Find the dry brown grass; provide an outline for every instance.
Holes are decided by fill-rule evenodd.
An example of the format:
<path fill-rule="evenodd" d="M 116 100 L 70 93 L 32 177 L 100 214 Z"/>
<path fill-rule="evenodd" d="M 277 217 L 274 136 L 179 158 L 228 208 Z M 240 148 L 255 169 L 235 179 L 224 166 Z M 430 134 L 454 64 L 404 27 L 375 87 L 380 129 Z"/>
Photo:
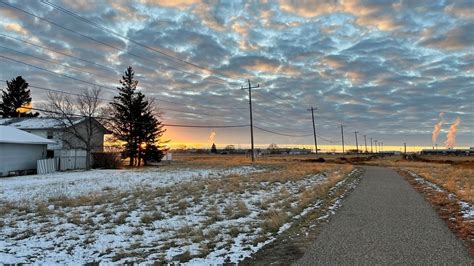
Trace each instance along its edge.
<path fill-rule="evenodd" d="M 467 169 L 454 166 L 450 165 L 444 165 L 440 166 L 436 165 L 424 165 L 426 166 L 410 167 L 406 167 L 405 169 L 412 171 L 416 173 L 426 179 L 440 186 L 446 190 L 455 194 L 460 198 L 467 201 L 474 203 L 474 169 Z"/>
<path fill-rule="evenodd" d="M 469 252 L 474 256 L 474 242 L 472 242 L 472 238 L 474 230 L 474 224 L 472 220 L 466 219 L 463 216 L 461 212 L 461 208 L 457 200 L 449 196 L 449 193 L 443 191 L 439 191 L 425 184 L 417 182 L 415 178 L 405 172 L 401 172 L 407 179 L 434 207 L 437 211 L 439 215 L 447 224 L 450 229 L 457 235 L 466 242 Z"/>
<path fill-rule="evenodd" d="M 264 231 L 273 233 L 277 232 L 282 225 L 288 221 L 288 214 L 285 212 L 273 210 L 271 210 L 262 214 L 263 221 L 262 228 Z"/>

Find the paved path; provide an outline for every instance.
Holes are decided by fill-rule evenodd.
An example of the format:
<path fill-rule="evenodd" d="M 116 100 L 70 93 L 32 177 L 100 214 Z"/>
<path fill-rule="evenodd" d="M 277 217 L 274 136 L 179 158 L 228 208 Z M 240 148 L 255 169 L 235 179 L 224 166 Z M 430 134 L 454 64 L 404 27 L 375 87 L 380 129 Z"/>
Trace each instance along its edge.
<path fill-rule="evenodd" d="M 455 237 L 437 214 L 415 189 L 402 177 L 392 170 L 378 167 L 367 167 L 366 172 L 357 188 L 345 199 L 341 208 L 332 219 L 330 223 L 325 226 L 317 239 L 308 249 L 303 257 L 296 263 L 297 265 L 388 264 L 459 264 L 474 265 L 474 259 L 470 258 L 462 242 Z"/>

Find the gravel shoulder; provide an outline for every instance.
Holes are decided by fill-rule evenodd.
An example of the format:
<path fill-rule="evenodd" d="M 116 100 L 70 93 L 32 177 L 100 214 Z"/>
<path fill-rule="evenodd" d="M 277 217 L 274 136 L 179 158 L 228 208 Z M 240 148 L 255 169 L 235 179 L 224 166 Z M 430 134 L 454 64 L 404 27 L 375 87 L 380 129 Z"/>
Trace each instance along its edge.
<path fill-rule="evenodd" d="M 364 167 L 366 171 L 359 185 L 344 202 L 341 208 L 332 219 L 322 230 L 316 241 L 308 248 L 303 256 L 296 264 L 301 265 L 329 264 L 333 265 L 346 264 L 473 264 L 474 260 L 469 255 L 464 245 L 448 228 L 431 207 L 416 190 L 412 188 L 406 180 L 391 169 L 379 167 Z"/>

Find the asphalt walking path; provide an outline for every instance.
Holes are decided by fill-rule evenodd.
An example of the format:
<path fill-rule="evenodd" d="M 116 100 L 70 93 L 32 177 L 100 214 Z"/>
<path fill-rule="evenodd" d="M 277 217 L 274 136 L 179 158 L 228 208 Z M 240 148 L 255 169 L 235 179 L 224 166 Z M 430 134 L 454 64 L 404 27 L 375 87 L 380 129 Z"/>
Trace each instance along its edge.
<path fill-rule="evenodd" d="M 296 264 L 301 265 L 310 265 L 399 264 L 437 264 L 474 265 L 474 260 L 469 255 L 462 243 L 449 229 L 427 202 L 423 198 L 406 180 L 391 169 L 379 167 L 365 167 L 366 171 L 357 188 L 344 200 L 343 205 L 332 218 L 329 224 L 325 225 L 317 239 L 307 250 L 304 255 Z"/>

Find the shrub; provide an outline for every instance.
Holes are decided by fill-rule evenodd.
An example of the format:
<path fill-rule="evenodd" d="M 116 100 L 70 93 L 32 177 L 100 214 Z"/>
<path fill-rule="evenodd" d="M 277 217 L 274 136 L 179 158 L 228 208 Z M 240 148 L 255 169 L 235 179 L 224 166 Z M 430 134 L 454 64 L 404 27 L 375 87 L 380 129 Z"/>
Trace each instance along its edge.
<path fill-rule="evenodd" d="M 94 152 L 96 153 L 92 153 L 92 160 L 93 162 L 92 167 L 94 168 L 113 169 L 117 169 L 121 167 L 122 163 L 119 153 L 107 152 Z"/>

